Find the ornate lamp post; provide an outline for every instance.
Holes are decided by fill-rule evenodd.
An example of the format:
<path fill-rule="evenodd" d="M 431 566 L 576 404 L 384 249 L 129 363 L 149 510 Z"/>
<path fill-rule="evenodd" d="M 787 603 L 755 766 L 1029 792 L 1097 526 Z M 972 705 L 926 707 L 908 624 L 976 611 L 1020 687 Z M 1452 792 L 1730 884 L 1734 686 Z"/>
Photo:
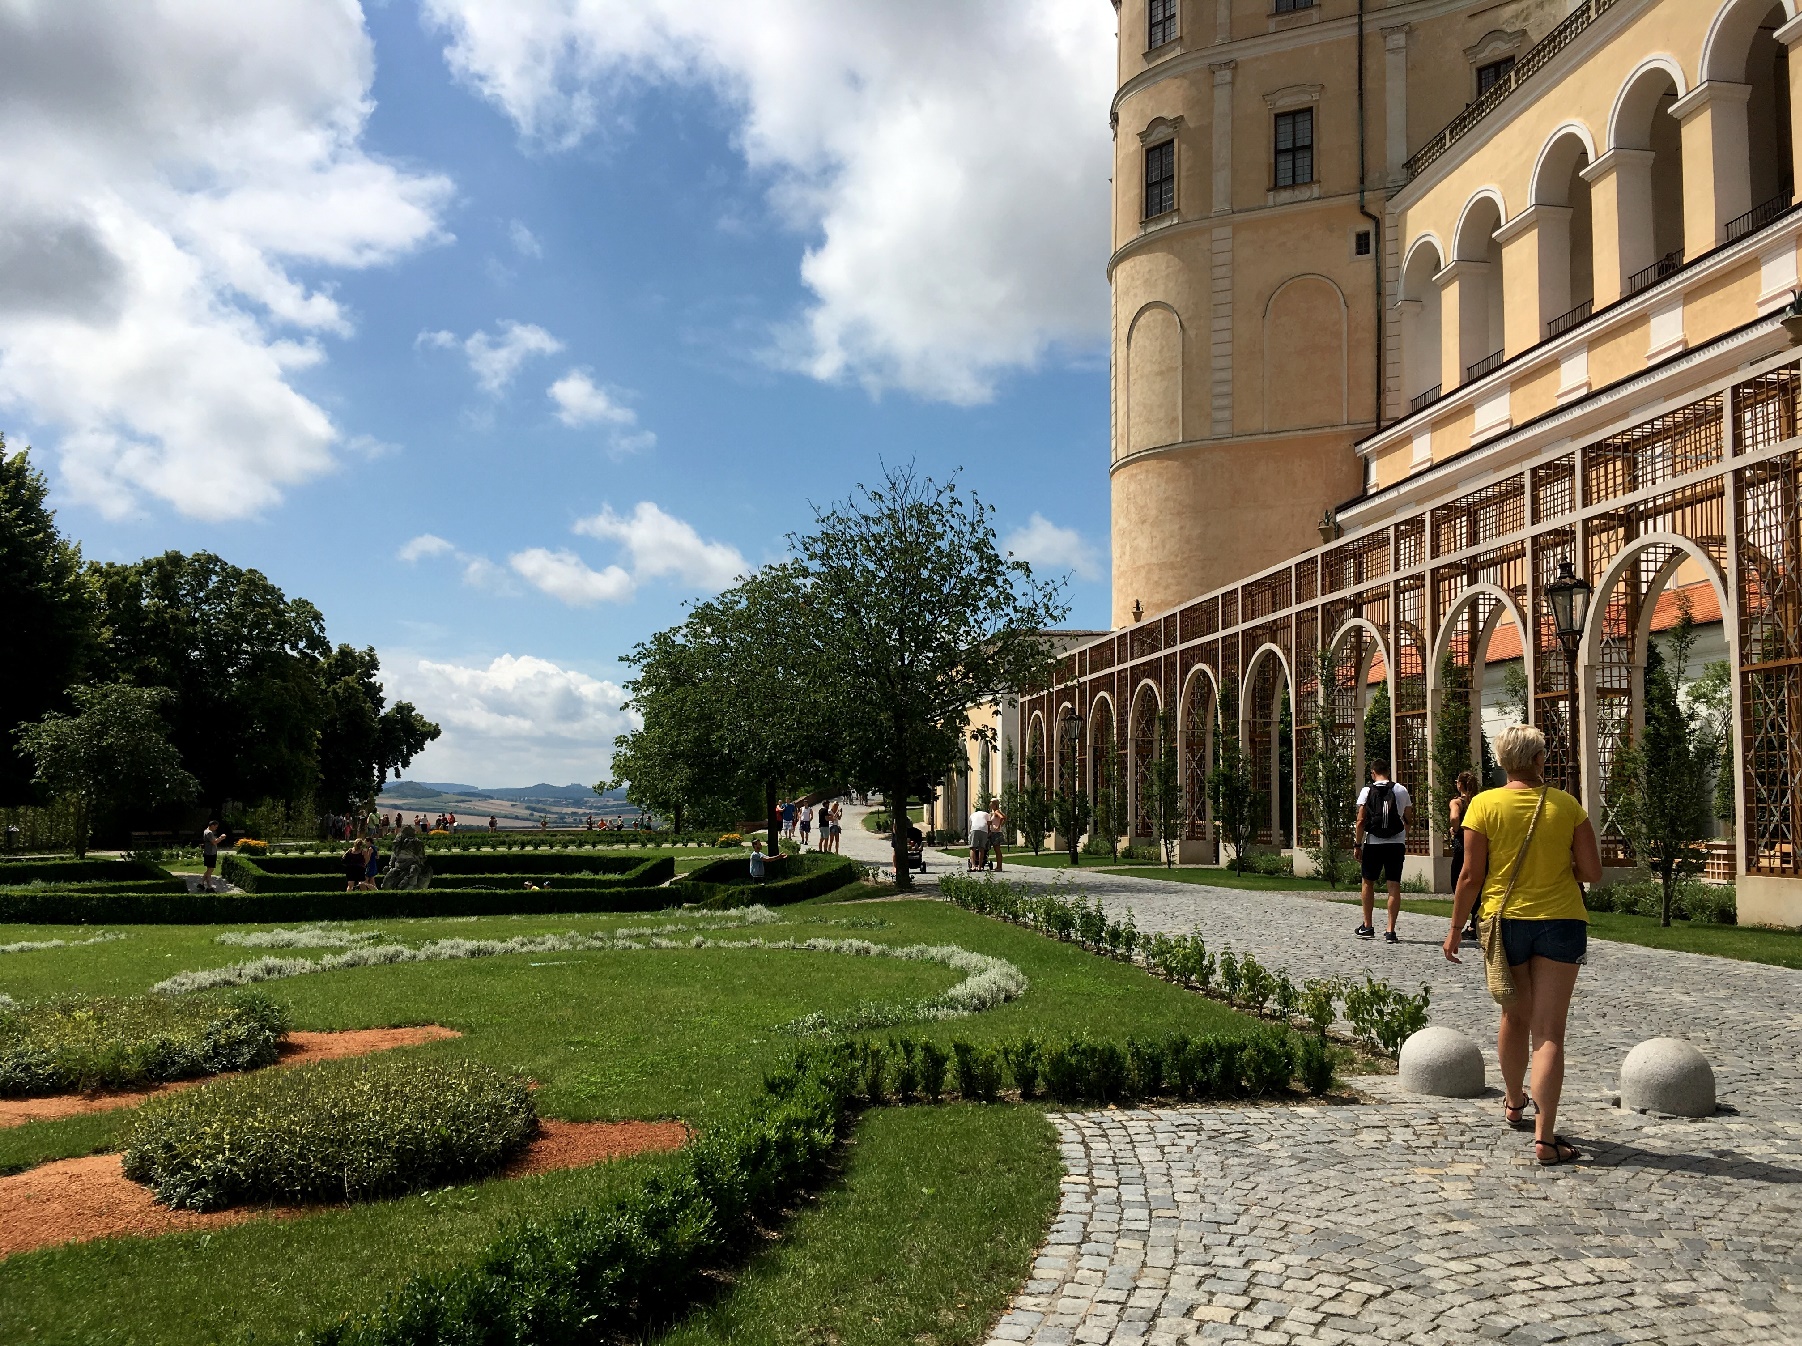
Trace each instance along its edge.
<path fill-rule="evenodd" d="M 1545 587 L 1545 596 L 1552 609 L 1554 625 L 1567 660 L 1567 690 L 1568 694 L 1567 731 L 1569 743 L 1571 784 L 1575 784 L 1577 775 L 1578 712 L 1577 658 L 1579 644 L 1586 625 L 1594 587 L 1575 574 L 1572 562 L 1561 561 L 1556 578 Z"/>

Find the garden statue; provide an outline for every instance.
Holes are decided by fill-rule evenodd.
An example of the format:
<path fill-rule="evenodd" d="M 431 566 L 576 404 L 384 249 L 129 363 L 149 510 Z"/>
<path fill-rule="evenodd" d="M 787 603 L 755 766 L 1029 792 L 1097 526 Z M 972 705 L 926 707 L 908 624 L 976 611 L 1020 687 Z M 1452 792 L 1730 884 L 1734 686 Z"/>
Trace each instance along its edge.
<path fill-rule="evenodd" d="M 391 856 L 380 885 L 387 890 L 422 890 L 428 887 L 433 872 L 425 862 L 425 843 L 410 824 L 403 828 L 394 843 Z"/>

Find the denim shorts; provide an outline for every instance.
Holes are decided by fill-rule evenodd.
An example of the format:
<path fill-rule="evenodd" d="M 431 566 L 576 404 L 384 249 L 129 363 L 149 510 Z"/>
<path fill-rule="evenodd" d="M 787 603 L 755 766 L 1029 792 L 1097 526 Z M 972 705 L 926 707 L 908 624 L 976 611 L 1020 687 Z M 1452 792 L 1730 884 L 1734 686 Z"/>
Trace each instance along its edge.
<path fill-rule="evenodd" d="M 1504 918 L 1501 923 L 1501 938 L 1508 963 L 1512 966 L 1521 966 L 1535 956 L 1562 963 L 1583 964 L 1586 960 L 1588 922 L 1575 919 L 1525 920 Z"/>

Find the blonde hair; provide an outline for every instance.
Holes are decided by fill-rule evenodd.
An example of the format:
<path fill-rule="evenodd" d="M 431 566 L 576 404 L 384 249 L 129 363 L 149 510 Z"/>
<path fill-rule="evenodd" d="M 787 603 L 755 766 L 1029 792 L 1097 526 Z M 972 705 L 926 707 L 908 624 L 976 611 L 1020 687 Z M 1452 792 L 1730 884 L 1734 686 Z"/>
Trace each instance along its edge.
<path fill-rule="evenodd" d="M 1510 726 L 1502 731 L 1495 742 L 1495 752 L 1499 765 L 1511 776 L 1520 776 L 1529 771 L 1535 759 L 1546 750 L 1546 740 L 1542 731 L 1530 725 L 1519 724 Z"/>

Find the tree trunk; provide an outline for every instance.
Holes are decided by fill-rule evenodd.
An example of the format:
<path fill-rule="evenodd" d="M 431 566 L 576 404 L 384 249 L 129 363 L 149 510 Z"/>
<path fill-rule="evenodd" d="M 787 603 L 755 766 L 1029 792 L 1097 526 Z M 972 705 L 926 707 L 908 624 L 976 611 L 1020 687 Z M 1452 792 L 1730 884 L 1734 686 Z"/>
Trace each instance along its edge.
<path fill-rule="evenodd" d="M 775 785 L 773 781 L 766 781 L 765 792 L 766 807 L 765 812 L 767 831 L 767 851 L 772 856 L 780 855 L 780 822 L 776 812 L 777 802 Z"/>
<path fill-rule="evenodd" d="M 1661 874 L 1662 895 L 1661 926 L 1669 929 L 1672 923 L 1672 911 L 1674 899 L 1675 878 L 1676 878 L 1674 867 L 1666 865 Z"/>
<path fill-rule="evenodd" d="M 911 890 L 913 886 L 907 855 L 907 830 L 910 820 L 908 816 L 906 786 L 902 785 L 887 790 L 885 802 L 890 813 L 891 825 L 891 850 L 898 890 Z"/>

